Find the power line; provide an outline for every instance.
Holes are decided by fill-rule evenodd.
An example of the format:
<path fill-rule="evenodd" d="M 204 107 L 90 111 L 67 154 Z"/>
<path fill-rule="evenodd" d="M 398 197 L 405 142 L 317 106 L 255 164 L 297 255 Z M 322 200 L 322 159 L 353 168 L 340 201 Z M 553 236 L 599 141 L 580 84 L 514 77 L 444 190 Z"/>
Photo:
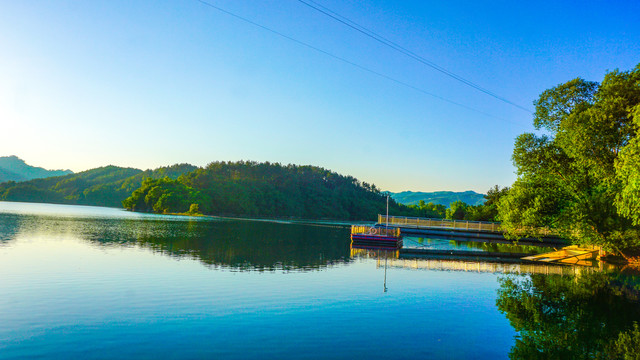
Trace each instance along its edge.
<path fill-rule="evenodd" d="M 335 59 L 377 76 L 414 90 L 448 103 L 476 112 L 485 116 L 509 122 L 518 125 L 522 125 L 494 115 L 493 115 L 477 109 L 454 101 L 435 94 L 405 82 L 376 71 L 368 68 L 346 59 L 289 36 L 231 12 L 203 0 L 196 0 L 204 5 L 259 28 L 272 33 L 286 39 Z"/>
<path fill-rule="evenodd" d="M 339 22 L 399 52 L 460 82 L 466 85 L 497 99 L 527 112 L 531 114 L 531 110 L 517 104 L 452 72 L 433 62 L 428 60 L 423 57 L 372 31 L 333 11 L 323 6 L 312 0 L 297 0 L 301 3 Z"/>

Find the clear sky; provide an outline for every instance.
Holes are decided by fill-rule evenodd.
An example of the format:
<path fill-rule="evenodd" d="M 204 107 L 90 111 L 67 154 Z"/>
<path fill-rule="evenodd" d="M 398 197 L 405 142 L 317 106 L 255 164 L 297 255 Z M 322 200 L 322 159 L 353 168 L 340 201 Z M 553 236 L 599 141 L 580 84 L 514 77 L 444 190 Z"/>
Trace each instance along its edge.
<path fill-rule="evenodd" d="M 249 24 L 195 0 L 155 1 L 92 0 L 88 1 L 0 0 L 0 156 L 17 155 L 32 165 L 53 169 L 66 168 L 78 171 L 111 164 L 145 169 L 182 162 L 202 166 L 214 160 L 248 160 L 317 165 L 372 183 L 387 191 L 473 190 L 484 193 L 493 185 L 509 186 L 516 178 L 510 158 L 515 136 L 533 130 L 531 114 L 460 83 L 294 0 L 206 0 L 214 5 L 360 66 L 349 64 Z M 630 70 L 640 62 L 640 1 L 398 1 L 314 0 L 319 3 L 440 66 L 511 101 L 533 110 L 532 103 L 543 90 L 577 77 L 600 81 L 608 69 Z M 466 107 L 461 107 L 366 71 L 362 67 Z"/>

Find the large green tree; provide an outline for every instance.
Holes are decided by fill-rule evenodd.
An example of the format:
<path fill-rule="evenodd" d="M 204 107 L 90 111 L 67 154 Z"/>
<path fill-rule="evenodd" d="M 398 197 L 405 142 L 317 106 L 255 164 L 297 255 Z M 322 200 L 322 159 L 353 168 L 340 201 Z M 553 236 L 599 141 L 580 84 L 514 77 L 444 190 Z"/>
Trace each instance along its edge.
<path fill-rule="evenodd" d="M 634 69 L 625 73 L 617 70 L 607 73 L 601 84 L 578 78 L 543 92 L 535 103 L 534 124 L 541 134 L 526 133 L 517 137 L 512 159 L 517 169 L 518 178 L 509 191 L 500 201 L 498 207 L 500 219 L 509 236 L 540 235 L 542 230 L 550 230 L 576 243 L 600 245 L 608 249 L 621 249 L 636 246 L 640 243 L 638 228 L 631 223 L 638 207 L 638 175 L 637 126 L 633 119 L 637 117 L 640 100 L 640 64 Z M 636 144 L 636 151 L 629 147 Z"/>
<path fill-rule="evenodd" d="M 640 225 L 640 136 L 636 136 L 629 141 L 629 144 L 622 149 L 616 162 L 617 178 L 621 184 L 621 190 L 616 199 L 616 203 L 619 213 L 631 219 L 635 225 Z M 635 105 L 633 116 L 636 133 L 640 135 L 640 105 Z"/>

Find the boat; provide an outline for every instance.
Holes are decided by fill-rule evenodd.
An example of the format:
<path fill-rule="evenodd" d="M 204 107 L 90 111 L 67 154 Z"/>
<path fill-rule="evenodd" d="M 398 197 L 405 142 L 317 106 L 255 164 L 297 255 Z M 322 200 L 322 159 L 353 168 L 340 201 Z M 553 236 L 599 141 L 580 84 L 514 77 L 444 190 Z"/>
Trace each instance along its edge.
<path fill-rule="evenodd" d="M 387 222 L 385 227 L 380 226 L 352 225 L 351 230 L 351 247 L 359 249 L 372 249 L 395 250 L 400 249 L 403 244 L 400 228 L 393 227 L 389 227 Z M 388 214 L 389 204 L 389 196 L 387 196 L 387 219 L 389 218 Z"/>
<path fill-rule="evenodd" d="M 353 248 L 370 249 L 376 249 L 395 250 L 401 248 L 403 244 L 400 228 L 388 228 L 372 226 L 352 225 L 351 230 L 351 244 Z"/>

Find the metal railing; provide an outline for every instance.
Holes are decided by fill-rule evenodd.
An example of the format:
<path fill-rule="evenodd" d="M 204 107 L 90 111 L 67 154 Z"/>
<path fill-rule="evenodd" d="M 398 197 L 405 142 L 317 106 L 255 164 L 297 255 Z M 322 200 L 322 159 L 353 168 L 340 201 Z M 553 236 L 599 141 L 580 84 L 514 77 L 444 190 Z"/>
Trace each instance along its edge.
<path fill-rule="evenodd" d="M 538 274 L 577 275 L 601 271 L 598 267 L 581 267 L 566 265 L 540 264 L 515 264 L 475 261 L 461 261 L 441 259 L 390 259 L 388 266 L 415 269 L 450 271 L 502 273 L 507 274 Z M 378 263 L 378 267 L 384 266 L 384 261 L 382 261 L 382 265 Z"/>
<path fill-rule="evenodd" d="M 414 227 L 418 228 L 423 227 L 433 227 L 449 229 L 468 230 L 491 232 L 502 232 L 500 223 L 491 222 L 460 220 L 437 219 L 412 217 L 388 216 L 388 224 L 395 226 Z M 387 224 L 387 215 L 378 214 L 378 224 Z"/>

